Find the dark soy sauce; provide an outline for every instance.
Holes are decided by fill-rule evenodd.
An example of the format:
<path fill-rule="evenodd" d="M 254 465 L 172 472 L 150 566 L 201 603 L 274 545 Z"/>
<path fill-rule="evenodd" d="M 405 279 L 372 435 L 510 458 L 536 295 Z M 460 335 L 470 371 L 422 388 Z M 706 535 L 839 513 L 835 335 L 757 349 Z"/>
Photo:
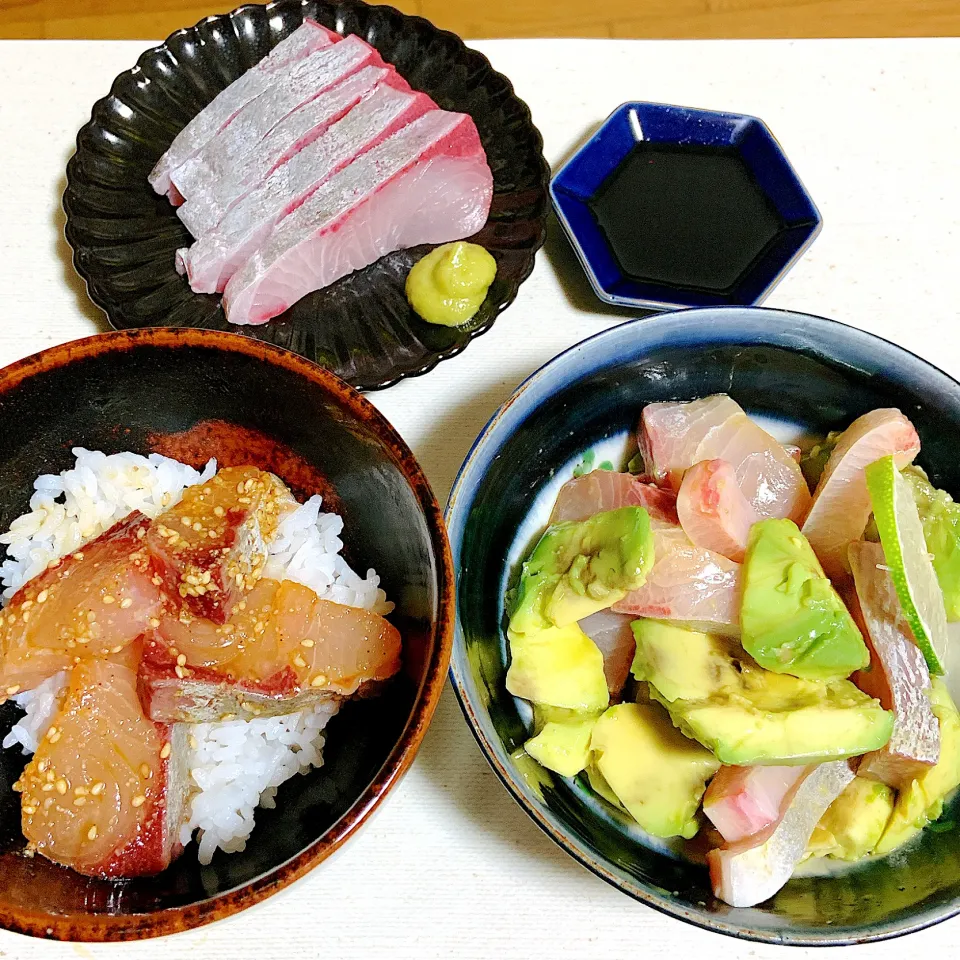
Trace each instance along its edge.
<path fill-rule="evenodd" d="M 643 141 L 638 143 L 601 185 L 588 203 L 624 275 L 635 281 L 720 294 L 731 292 L 746 270 L 787 226 L 758 185 L 751 171 L 734 147 L 672 144 Z"/>

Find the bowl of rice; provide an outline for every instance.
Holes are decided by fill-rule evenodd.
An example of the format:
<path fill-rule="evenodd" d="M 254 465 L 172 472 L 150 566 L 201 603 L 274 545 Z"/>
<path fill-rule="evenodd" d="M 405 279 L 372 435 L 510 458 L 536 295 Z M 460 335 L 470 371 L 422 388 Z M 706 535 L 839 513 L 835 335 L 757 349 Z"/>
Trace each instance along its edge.
<path fill-rule="evenodd" d="M 402 636 L 401 670 L 373 696 L 309 705 L 292 714 L 185 723 L 187 792 L 179 839 L 185 851 L 158 875 L 120 881 L 87 877 L 30 853 L 21 830 L 20 798 L 11 788 L 48 730 L 66 680 L 60 674 L 0 705 L 0 926 L 20 933 L 66 940 L 125 940 L 176 932 L 238 912 L 304 875 L 352 836 L 409 768 L 438 702 L 450 656 L 454 590 L 451 558 L 439 507 L 416 460 L 393 428 L 369 402 L 334 375 L 288 351 L 238 335 L 195 329 L 147 329 L 107 333 L 52 348 L 0 371 L 4 442 L 0 448 L 0 588 L 4 605 L 29 580 L 136 511 L 154 519 L 221 468 L 250 465 L 278 476 L 298 500 L 266 543 L 265 576 L 301 584 L 323 599 L 387 616 Z"/>

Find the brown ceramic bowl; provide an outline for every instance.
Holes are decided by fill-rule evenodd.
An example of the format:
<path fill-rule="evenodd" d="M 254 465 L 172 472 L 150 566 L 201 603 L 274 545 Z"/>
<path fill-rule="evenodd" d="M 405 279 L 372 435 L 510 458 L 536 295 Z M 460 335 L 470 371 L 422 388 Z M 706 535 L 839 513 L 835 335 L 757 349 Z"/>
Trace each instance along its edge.
<path fill-rule="evenodd" d="M 27 508 L 35 476 L 69 467 L 74 445 L 107 451 L 161 452 L 198 465 L 215 455 L 222 465 L 251 463 L 279 473 L 300 496 L 319 492 L 344 516 L 345 555 L 356 569 L 376 568 L 397 609 L 390 617 L 404 636 L 404 668 L 380 698 L 348 703 L 328 726 L 324 766 L 281 786 L 275 810 L 259 810 L 256 828 L 244 853 L 217 855 L 208 867 L 198 865 L 195 846 L 157 877 L 117 883 L 86 878 L 39 857 L 24 858 L 18 798 L 10 789 L 26 760 L 17 749 L 0 751 L 0 927 L 40 937 L 88 941 L 138 939 L 175 932 L 228 916 L 266 897 L 305 874 L 348 840 L 399 780 L 413 760 L 440 696 L 451 648 L 454 587 L 450 554 L 440 510 L 419 465 L 397 433 L 370 403 L 334 375 L 287 351 L 238 335 L 202 330 L 161 328 L 103 334 L 46 350 L 0 372 L 0 529 Z M 0 738 L 8 731 L 20 711 L 10 702 L 0 709 Z"/>

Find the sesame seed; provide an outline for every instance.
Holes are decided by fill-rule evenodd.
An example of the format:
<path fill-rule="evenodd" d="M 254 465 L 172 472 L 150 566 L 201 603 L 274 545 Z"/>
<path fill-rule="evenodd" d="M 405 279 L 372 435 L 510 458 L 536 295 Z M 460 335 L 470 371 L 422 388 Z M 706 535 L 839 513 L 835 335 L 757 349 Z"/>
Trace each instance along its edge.
<path fill-rule="evenodd" d="M 6 688 L 6 693 L 8 696 L 12 696 L 16 694 L 20 689 L 20 684 L 15 684 Z"/>
<path fill-rule="evenodd" d="M 17 779 L 12 786 L 12 789 L 17 792 L 22 791 L 23 787 L 23 783 L 21 779 Z"/>
<path fill-rule="evenodd" d="M 95 840 L 97 836 L 97 828 L 94 824 L 90 829 L 87 834 L 87 839 L 91 841 Z M 164 496 L 167 497 L 166 493 Z"/>
<path fill-rule="evenodd" d="M 160 586 L 162 583 L 162 578 L 158 576 L 155 576 L 151 579 L 151 583 L 156 586 Z"/>
<path fill-rule="evenodd" d="M 56 779 L 55 772 L 51 770 L 47 770 L 45 775 L 47 780 L 51 783 Z M 41 773 L 45 768 L 41 763 L 40 768 Z M 42 762 L 46 764 L 46 761 Z"/>
<path fill-rule="evenodd" d="M 213 510 L 214 515 L 218 517 L 223 517 L 225 512 L 223 506 L 216 506 Z"/>
<path fill-rule="evenodd" d="M 103 596 L 103 603 L 109 605 L 115 603 L 115 599 L 111 594 L 107 594 Z"/>
<path fill-rule="evenodd" d="M 74 789 L 74 794 L 77 796 L 85 796 L 88 794 L 88 790 L 84 786 L 79 786 Z"/>
<path fill-rule="evenodd" d="M 78 551 L 73 554 L 73 558 L 76 560 L 80 561 L 84 559 L 84 555 L 82 552 Z"/>
<path fill-rule="evenodd" d="M 249 712 L 253 712 L 256 708 L 254 705 L 246 701 L 242 701 L 240 705 L 242 709 Z"/>
<path fill-rule="evenodd" d="M 306 667 L 306 661 L 298 653 L 293 660 L 294 665 L 300 668 Z"/>
<path fill-rule="evenodd" d="M 160 620 L 156 618 L 150 618 L 149 623 L 150 627 L 157 628 L 160 624 Z"/>
<path fill-rule="evenodd" d="M 64 795 L 67 793 L 68 785 L 65 779 L 62 778 L 56 781 L 56 789 L 59 794 Z"/>
<path fill-rule="evenodd" d="M 327 681 L 326 675 L 321 674 L 317 674 L 311 682 L 311 687 L 319 687 L 324 685 Z"/>
<path fill-rule="evenodd" d="M 61 738 L 62 734 L 58 731 L 52 735 L 48 735 L 48 740 L 54 744 L 58 742 Z"/>
<path fill-rule="evenodd" d="M 306 638 L 301 641 L 301 646 L 308 649 L 314 647 L 315 643 L 312 639 Z"/>
<path fill-rule="evenodd" d="M 48 740 L 52 740 L 52 738 L 58 733 L 57 726 L 51 726 L 48 730 L 46 736 Z"/>
<path fill-rule="evenodd" d="M 87 801 L 85 797 L 79 796 L 74 799 L 73 805 L 77 807 L 81 807 L 85 805 Z"/>
<path fill-rule="evenodd" d="M 38 765 L 38 769 L 41 773 L 47 770 L 49 766 L 49 760 L 43 758 Z"/>
<path fill-rule="evenodd" d="M 228 713 L 221 716 L 221 722 L 228 722 L 236 720 L 236 714 L 232 713 Z"/>
<path fill-rule="evenodd" d="M 31 805 L 31 806 L 23 806 L 23 812 L 28 815 L 32 815 L 36 813 L 36 807 Z"/>
<path fill-rule="evenodd" d="M 144 763 L 140 766 L 139 770 L 141 777 L 148 779 L 151 771 L 149 765 Z"/>
<path fill-rule="evenodd" d="M 95 796 L 99 796 L 103 791 L 106 785 L 101 781 L 96 781 L 92 786 L 90 791 L 91 795 Z"/>
<path fill-rule="evenodd" d="M 46 793 L 53 791 L 54 787 L 52 783 L 45 783 L 41 785 L 41 791 Z"/>
<path fill-rule="evenodd" d="M 188 741 L 188 746 L 192 749 L 196 750 L 199 745 L 198 741 L 195 736 L 189 734 Z"/>
<path fill-rule="evenodd" d="M 146 801 L 146 797 L 143 795 L 138 795 L 133 798 L 131 802 L 133 807 L 137 808 L 143 805 Z"/>
<path fill-rule="evenodd" d="M 48 590 L 44 589 L 38 594 L 36 599 L 38 603 L 44 603 L 48 598 L 49 594 Z"/>
<path fill-rule="evenodd" d="M 175 673 L 178 678 L 182 680 L 185 676 L 185 673 L 182 667 L 178 664 L 175 668 Z"/>
<path fill-rule="evenodd" d="M 20 607 L 21 610 L 28 610 L 33 604 L 33 600 L 28 599 L 23 602 Z"/>
<path fill-rule="evenodd" d="M 30 615 L 29 611 L 22 613 L 22 622 L 27 623 L 30 617 Z"/>
<path fill-rule="evenodd" d="M 15 623 L 17 618 L 14 614 L 9 614 L 7 618 L 7 622 L 11 625 Z"/>
<path fill-rule="evenodd" d="M 172 748 L 170 742 L 166 742 L 161 749 L 160 754 L 160 758 L 163 760 L 167 759 L 170 756 Z"/>
<path fill-rule="evenodd" d="M 111 653 L 116 654 L 120 653 L 123 649 L 123 645 L 121 644 L 111 648 Z"/>
<path fill-rule="evenodd" d="M 128 609 L 133 603 L 133 599 L 129 597 L 122 600 L 120 604 L 121 609 Z"/>
<path fill-rule="evenodd" d="M 203 528 L 202 524 L 198 521 L 193 523 L 193 530 L 196 532 L 202 532 Z"/>

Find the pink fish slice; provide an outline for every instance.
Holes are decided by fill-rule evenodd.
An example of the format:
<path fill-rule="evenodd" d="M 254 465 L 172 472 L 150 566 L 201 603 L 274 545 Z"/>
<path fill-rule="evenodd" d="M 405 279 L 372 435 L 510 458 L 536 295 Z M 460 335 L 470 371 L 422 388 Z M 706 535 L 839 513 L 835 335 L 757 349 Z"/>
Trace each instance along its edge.
<path fill-rule="evenodd" d="M 733 843 L 758 833 L 780 819 L 787 803 L 798 783 L 812 768 L 804 766 L 755 766 L 749 767 L 723 766 L 718 772 L 708 787 L 703 800 L 704 813 L 717 829 L 727 843 Z"/>

